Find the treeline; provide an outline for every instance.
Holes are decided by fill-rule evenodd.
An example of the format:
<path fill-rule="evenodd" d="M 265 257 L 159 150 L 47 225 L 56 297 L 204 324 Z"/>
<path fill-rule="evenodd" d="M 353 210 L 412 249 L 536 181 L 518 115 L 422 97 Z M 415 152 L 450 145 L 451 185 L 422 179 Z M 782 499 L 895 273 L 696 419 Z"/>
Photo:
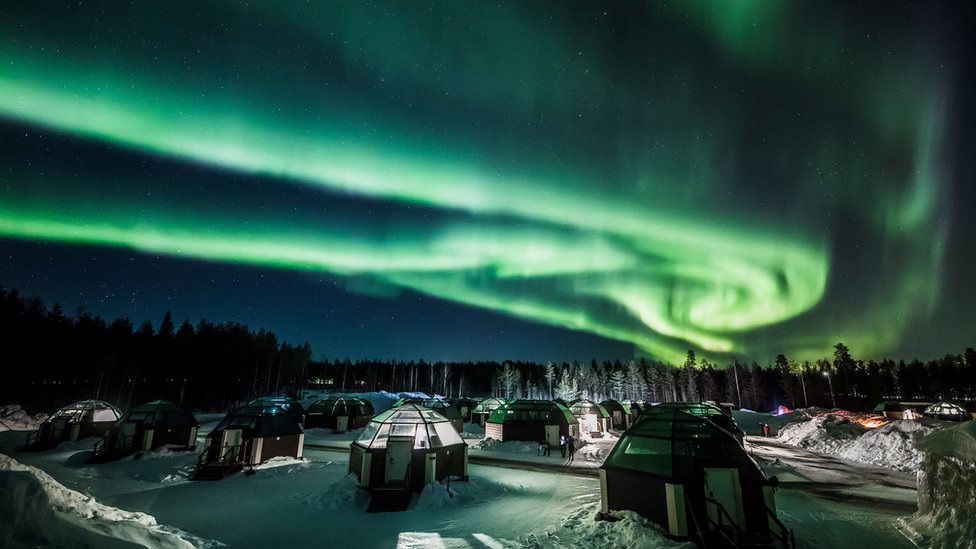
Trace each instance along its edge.
<path fill-rule="evenodd" d="M 962 355 L 948 355 L 932 361 L 856 360 L 844 344 L 838 342 L 832 359 L 798 362 L 781 354 L 776 357 L 774 364 L 765 366 L 735 361 L 725 365 L 712 364 L 705 360 L 697 361 L 694 351 L 689 350 L 685 363 L 675 366 L 645 360 L 584 365 L 576 363 L 556 368 L 550 365 L 541 368 L 541 381 L 537 373 L 524 387 L 518 382 L 519 375 L 500 370 L 498 386 L 504 394 L 509 378 L 514 376 L 513 393 L 545 394 L 551 384 L 553 396 L 567 399 L 586 398 L 598 401 L 607 398 L 643 400 L 654 402 L 713 400 L 732 403 L 736 406 L 767 412 L 780 404 L 791 408 L 814 406 L 843 408 L 853 410 L 869 410 L 882 400 L 921 401 L 948 400 L 962 402 L 972 401 L 976 395 L 976 351 L 968 347 Z"/>
<path fill-rule="evenodd" d="M 57 304 L 49 309 L 38 298 L 22 298 L 17 291 L 0 288 L 0 321 L 3 337 L 0 353 L 3 375 L 0 385 L 0 403 L 16 402 L 33 411 L 51 411 L 76 400 L 95 398 L 106 400 L 126 409 L 150 400 L 163 399 L 179 402 L 194 409 L 225 410 L 239 403 L 267 394 L 298 391 L 303 382 L 312 351 L 309 344 L 295 345 L 279 341 L 274 333 L 262 330 L 255 332 L 238 323 L 215 324 L 204 320 L 193 326 L 186 320 L 177 328 L 168 311 L 156 329 L 149 320 L 135 328 L 129 319 L 119 319 L 109 322 L 82 311 L 69 318 Z"/>
<path fill-rule="evenodd" d="M 272 331 L 253 331 L 239 323 L 184 322 L 177 327 L 168 311 L 156 329 L 148 320 L 135 329 L 127 318 L 109 322 L 83 311 L 67 317 L 58 304 L 49 309 L 37 298 L 22 298 L 15 290 L 0 289 L 0 321 L 2 325 L 0 403 L 18 402 L 29 410 L 50 411 L 78 399 L 100 398 L 127 408 L 154 399 L 172 400 L 198 410 L 225 410 L 256 397 L 271 394 L 301 395 L 307 388 L 347 392 L 414 391 L 450 396 L 499 396 L 507 398 L 628 399 L 652 402 L 715 400 L 765 412 L 781 404 L 791 408 L 813 406 L 866 410 L 883 400 L 968 402 L 976 399 L 976 351 L 968 347 L 964 353 L 927 361 L 859 360 L 841 342 L 836 345 L 833 357 L 801 362 L 779 354 L 771 366 L 733 361 L 722 366 L 697 357 L 691 349 L 682 365 L 670 365 L 646 359 L 581 363 L 463 362 L 312 360 L 312 346 L 280 342 Z"/>
<path fill-rule="evenodd" d="M 832 359 L 798 362 L 780 354 L 772 365 L 737 362 L 720 365 L 697 359 L 694 350 L 689 350 L 685 363 L 677 366 L 644 359 L 582 363 L 540 364 L 523 362 L 431 363 L 424 362 L 338 361 L 310 364 L 317 387 L 339 391 L 417 391 L 448 396 L 468 395 L 513 398 L 561 398 L 570 402 L 580 398 L 598 401 L 610 398 L 660 402 L 714 400 L 760 411 L 769 411 L 781 404 L 791 408 L 813 406 L 868 410 L 884 400 L 969 402 L 976 399 L 976 351 L 968 347 L 962 355 L 948 355 L 932 361 L 857 360 L 843 343 L 837 343 Z"/>

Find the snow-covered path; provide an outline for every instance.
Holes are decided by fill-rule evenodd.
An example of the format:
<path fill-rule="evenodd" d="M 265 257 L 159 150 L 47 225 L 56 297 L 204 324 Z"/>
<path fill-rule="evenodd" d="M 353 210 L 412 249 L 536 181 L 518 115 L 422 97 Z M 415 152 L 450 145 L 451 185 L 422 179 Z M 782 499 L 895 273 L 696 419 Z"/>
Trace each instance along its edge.
<path fill-rule="evenodd" d="M 853 462 L 788 445 L 763 437 L 747 437 L 747 448 L 770 477 L 774 475 L 781 481 L 776 496 L 780 519 L 795 532 L 799 547 L 827 549 L 853 547 L 883 547 L 887 549 L 916 548 L 901 529 L 901 519 L 914 513 L 917 508 L 917 484 L 913 474 Z"/>
<path fill-rule="evenodd" d="M 915 491 L 917 485 L 916 474 L 896 471 L 886 468 L 851 461 L 831 455 L 818 453 L 795 446 L 785 444 L 770 438 L 754 437 L 746 437 L 746 448 L 764 467 L 774 471 L 781 482 L 796 484 L 805 482 L 830 485 L 835 484 L 857 486 L 873 484 Z M 777 471 L 778 464 L 788 466 L 788 470 Z"/>

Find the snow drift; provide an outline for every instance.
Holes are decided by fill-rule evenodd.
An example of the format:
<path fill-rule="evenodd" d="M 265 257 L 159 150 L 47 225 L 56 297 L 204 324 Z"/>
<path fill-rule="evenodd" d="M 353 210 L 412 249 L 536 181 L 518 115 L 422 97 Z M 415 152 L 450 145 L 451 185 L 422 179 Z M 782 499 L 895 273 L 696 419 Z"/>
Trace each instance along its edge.
<path fill-rule="evenodd" d="M 191 549 L 195 547 L 211 547 L 220 545 L 159 524 L 154 517 L 141 512 L 128 512 L 99 503 L 92 498 L 67 488 L 40 469 L 20 463 L 8 456 L 0 454 L 0 492 L 5 494 L 0 505 L 0 545 L 7 547 L 26 547 L 47 546 L 75 548 L 98 547 L 149 547 L 165 549 Z"/>
<path fill-rule="evenodd" d="M 918 440 L 941 427 L 941 423 L 930 420 L 893 420 L 875 429 L 866 428 L 857 421 L 857 416 L 844 412 L 810 408 L 791 412 L 782 416 L 770 416 L 766 414 L 735 412 L 737 422 L 748 427 L 766 422 L 770 425 L 779 442 L 857 462 L 903 471 L 917 471 L 925 454 L 915 446 Z"/>
<path fill-rule="evenodd" d="M 919 509 L 915 516 L 905 522 L 905 526 L 913 531 L 918 539 L 932 549 L 976 548 L 976 494 L 972 491 L 976 483 L 976 422 L 969 421 L 931 434 L 920 440 L 916 446 L 925 453 L 918 475 L 918 501 Z"/>
<path fill-rule="evenodd" d="M 0 405 L 0 431 L 36 431 L 43 422 L 48 418 L 48 414 L 38 414 L 32 417 L 17 404 Z"/>

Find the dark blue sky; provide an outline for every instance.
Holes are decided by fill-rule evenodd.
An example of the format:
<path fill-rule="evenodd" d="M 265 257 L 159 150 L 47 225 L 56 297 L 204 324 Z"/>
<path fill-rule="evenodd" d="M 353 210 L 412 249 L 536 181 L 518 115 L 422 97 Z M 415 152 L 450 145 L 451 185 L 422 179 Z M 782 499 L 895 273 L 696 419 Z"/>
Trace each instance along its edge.
<path fill-rule="evenodd" d="M 268 6 L 217 2 L 157 8 L 110 1 L 93 6 L 13 4 L 0 10 L 0 228 L 0 284 L 66 308 L 157 324 L 168 309 L 176 320 L 236 321 L 296 343 L 308 340 L 320 358 L 581 360 L 646 356 L 676 363 L 689 348 L 712 360 L 739 359 L 769 362 L 779 352 L 800 360 L 824 357 L 842 340 L 857 358 L 928 358 L 975 345 L 973 138 L 972 9 L 967 2 L 822 5 L 774 0 L 767 2 L 650 4 L 430 3 L 429 9 L 395 2 Z"/>

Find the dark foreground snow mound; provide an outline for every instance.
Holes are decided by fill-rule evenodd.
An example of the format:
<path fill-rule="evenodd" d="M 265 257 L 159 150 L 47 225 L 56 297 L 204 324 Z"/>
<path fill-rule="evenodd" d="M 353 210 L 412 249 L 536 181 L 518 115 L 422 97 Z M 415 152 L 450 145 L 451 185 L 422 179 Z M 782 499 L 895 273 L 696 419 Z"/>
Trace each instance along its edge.
<path fill-rule="evenodd" d="M 114 548 L 134 548 L 140 545 L 104 537 L 67 522 L 55 513 L 42 484 L 34 475 L 23 471 L 0 471 L 0 492 L 3 496 L 0 500 L 0 546 L 7 548 L 16 548 L 53 547 L 72 549 L 109 547 Z"/>
<path fill-rule="evenodd" d="M 141 512 L 130 512 L 102 504 L 90 497 L 65 487 L 48 474 L 34 467 L 22 464 L 6 455 L 0 454 L 0 547 L 103 548 L 119 548 L 148 547 L 164 549 L 191 549 L 195 547 L 212 547 L 218 544 L 157 523 L 154 517 Z"/>

